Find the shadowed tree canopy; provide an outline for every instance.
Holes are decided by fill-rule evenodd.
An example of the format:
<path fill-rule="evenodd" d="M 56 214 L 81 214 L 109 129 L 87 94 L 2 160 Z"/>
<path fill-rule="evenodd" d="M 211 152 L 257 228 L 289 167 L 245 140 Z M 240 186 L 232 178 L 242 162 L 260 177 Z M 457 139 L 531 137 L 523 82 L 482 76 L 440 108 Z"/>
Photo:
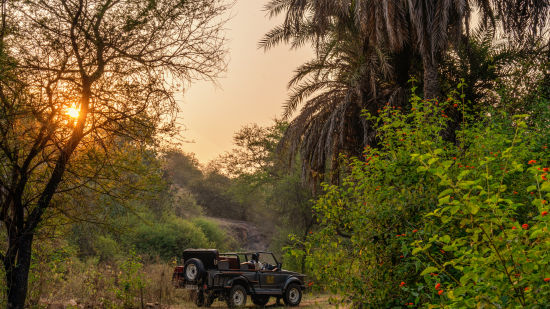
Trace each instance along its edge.
<path fill-rule="evenodd" d="M 214 79 L 225 66 L 225 56 L 222 13 L 229 7 L 222 1 L 191 0 L 187 1 L 171 0 L 144 1 L 140 0 L 32 0 L 28 1 L 2 1 L 2 21 L 0 53 L 0 135 L 0 223 L 6 231 L 8 246 L 0 256 L 5 268 L 9 308 L 24 308 L 33 237 L 39 225 L 58 195 L 84 185 L 101 190 L 101 177 L 104 164 L 86 165 L 85 161 L 97 158 L 109 162 L 109 151 L 127 142 L 151 144 L 160 134 L 174 132 L 174 121 L 178 110 L 173 94 L 183 87 L 181 83 L 195 79 Z"/>

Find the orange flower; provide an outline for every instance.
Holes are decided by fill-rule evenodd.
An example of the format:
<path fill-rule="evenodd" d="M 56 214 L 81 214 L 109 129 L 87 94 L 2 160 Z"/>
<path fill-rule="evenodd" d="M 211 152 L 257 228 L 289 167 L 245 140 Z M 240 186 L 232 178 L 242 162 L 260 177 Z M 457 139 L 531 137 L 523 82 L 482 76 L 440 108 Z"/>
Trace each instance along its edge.
<path fill-rule="evenodd" d="M 438 283 L 435 285 L 435 289 L 438 290 L 440 289 L 441 285 L 442 284 Z"/>
<path fill-rule="evenodd" d="M 550 278 L 544 278 L 543 280 L 546 282 L 550 282 Z"/>
<path fill-rule="evenodd" d="M 541 214 L 541 216 L 545 216 L 549 213 L 546 211 L 542 211 Z"/>
<path fill-rule="evenodd" d="M 438 295 L 442 295 L 443 294 L 443 290 L 439 290 L 438 293 Z"/>
<path fill-rule="evenodd" d="M 513 191 L 513 194 L 518 194 L 518 192 L 517 191 Z"/>
<path fill-rule="evenodd" d="M 511 228 L 514 230 L 518 229 L 514 226 Z"/>
<path fill-rule="evenodd" d="M 458 158 L 454 157 L 451 159 L 455 160 Z"/>
<path fill-rule="evenodd" d="M 523 224 L 522 227 L 524 229 L 528 229 L 529 227 L 529 225 L 527 224 Z"/>
<path fill-rule="evenodd" d="M 453 107 L 456 107 L 454 108 L 458 107 L 458 104 L 454 103 L 456 104 L 453 104 Z"/>
<path fill-rule="evenodd" d="M 542 174 L 541 176 L 542 180 L 547 180 L 546 176 L 548 175 L 546 174 Z"/>
<path fill-rule="evenodd" d="M 536 160 L 532 160 L 528 161 L 528 164 L 531 165 L 536 163 Z"/>
<path fill-rule="evenodd" d="M 406 285 L 406 283 L 402 281 L 400 284 L 401 288 L 402 287 Z"/>
<path fill-rule="evenodd" d="M 546 167 L 544 168 L 543 169 L 544 172 L 549 172 L 550 170 L 550 168 Z"/>
<path fill-rule="evenodd" d="M 411 232 L 415 233 L 419 230 L 416 229 Z"/>

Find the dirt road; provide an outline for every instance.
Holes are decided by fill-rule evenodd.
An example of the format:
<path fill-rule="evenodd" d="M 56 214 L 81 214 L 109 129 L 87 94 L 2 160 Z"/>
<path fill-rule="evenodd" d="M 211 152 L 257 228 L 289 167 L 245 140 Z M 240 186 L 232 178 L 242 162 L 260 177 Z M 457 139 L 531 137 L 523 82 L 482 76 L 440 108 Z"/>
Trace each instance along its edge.
<path fill-rule="evenodd" d="M 212 217 L 206 217 L 215 222 L 223 229 L 227 231 L 238 243 L 243 245 L 240 249 L 246 251 L 263 251 L 268 249 L 270 241 L 270 237 L 264 233 L 256 226 L 251 222 Z"/>

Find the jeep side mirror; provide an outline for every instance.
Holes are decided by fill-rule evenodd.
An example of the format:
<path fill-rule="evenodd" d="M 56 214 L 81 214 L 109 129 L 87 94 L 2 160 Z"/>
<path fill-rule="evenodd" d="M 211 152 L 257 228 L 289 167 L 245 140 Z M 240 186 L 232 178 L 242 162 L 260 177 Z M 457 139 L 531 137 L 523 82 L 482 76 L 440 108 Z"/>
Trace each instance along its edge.
<path fill-rule="evenodd" d="M 282 270 L 282 263 L 277 263 L 277 268 L 279 271 Z"/>

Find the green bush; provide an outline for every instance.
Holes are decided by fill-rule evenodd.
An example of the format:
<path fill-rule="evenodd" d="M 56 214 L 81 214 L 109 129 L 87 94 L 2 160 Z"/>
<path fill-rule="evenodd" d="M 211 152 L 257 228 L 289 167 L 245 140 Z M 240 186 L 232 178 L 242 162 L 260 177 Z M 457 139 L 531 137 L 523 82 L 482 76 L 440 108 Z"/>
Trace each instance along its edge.
<path fill-rule="evenodd" d="M 221 250 L 230 250 L 236 246 L 235 240 L 228 235 L 214 222 L 205 218 L 197 218 L 193 220 L 193 224 L 201 229 L 204 234 L 209 241 L 213 244 L 214 248 Z"/>
<path fill-rule="evenodd" d="M 190 222 L 179 218 L 172 218 L 166 223 L 158 223 L 151 225 L 141 225 L 137 227 L 130 242 L 135 246 L 138 253 L 143 254 L 151 258 L 158 257 L 165 261 L 181 257 L 183 250 L 190 248 L 212 247 L 213 243 L 209 240 L 201 229 Z"/>
<path fill-rule="evenodd" d="M 481 117 L 480 125 L 469 125 L 465 118 L 455 144 L 441 138 L 449 124 L 452 113 L 464 112 L 462 101 L 451 96 L 444 102 L 423 100 L 413 95 L 409 112 L 387 106 L 379 111 L 380 117 L 370 118 L 377 123 L 380 147 L 365 149 L 363 158 L 341 158 L 350 166 L 340 185 L 325 185 L 325 193 L 313 206 L 321 227 L 303 243 L 297 243 L 296 248 L 306 248 L 308 268 L 334 292 L 340 293 L 359 307 L 395 307 L 433 304 L 448 307 L 474 307 L 479 305 L 512 307 L 524 305 L 533 306 L 549 298 L 550 286 L 549 282 L 550 240 L 547 215 L 550 185 L 546 174 L 548 164 L 548 123 L 527 129 L 524 119 L 530 116 L 509 117 L 493 111 L 490 116 Z M 299 249 L 295 255 L 304 254 Z"/>

